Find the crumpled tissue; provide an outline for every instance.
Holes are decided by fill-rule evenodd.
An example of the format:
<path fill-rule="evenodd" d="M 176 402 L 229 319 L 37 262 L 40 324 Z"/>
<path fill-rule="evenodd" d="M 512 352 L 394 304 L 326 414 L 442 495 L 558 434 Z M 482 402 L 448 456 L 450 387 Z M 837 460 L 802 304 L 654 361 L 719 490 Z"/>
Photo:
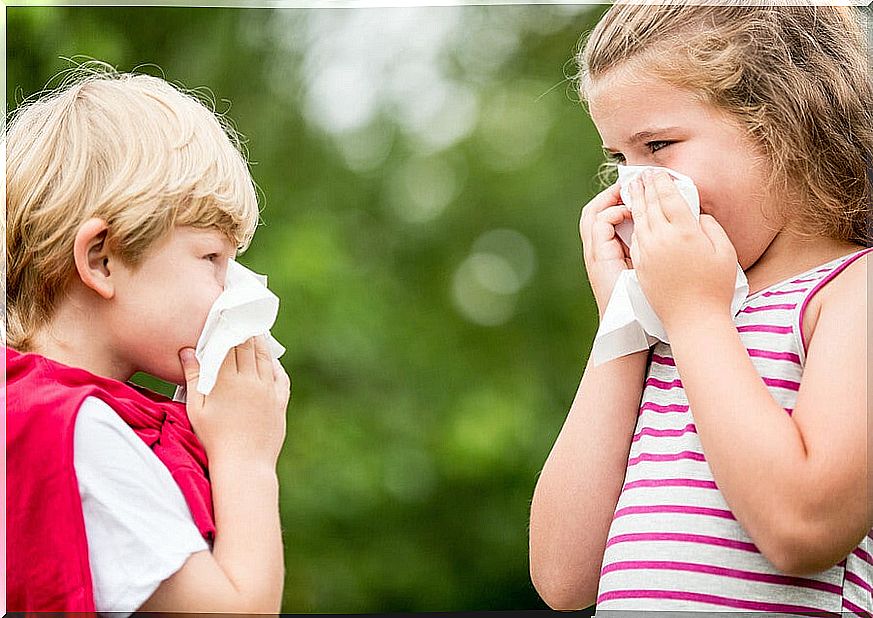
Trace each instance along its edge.
<path fill-rule="evenodd" d="M 267 286 L 267 278 L 252 271 L 231 259 L 228 263 L 224 289 L 212 305 L 195 349 L 195 355 L 200 365 L 197 391 L 203 395 L 208 395 L 214 387 L 220 368 L 228 352 L 234 347 L 255 336 L 265 335 L 271 357 L 278 360 L 286 350 L 268 332 L 275 322 L 278 313 L 279 299 Z M 173 400 L 186 402 L 186 386 L 178 386 Z"/>
<path fill-rule="evenodd" d="M 635 270 L 631 269 L 622 272 L 617 281 L 596 334 L 590 357 L 596 366 L 613 359 L 649 348 L 659 340 L 669 344 L 666 331 L 641 289 Z M 696 186 L 691 178 L 668 168 L 653 166 L 618 166 L 622 201 L 633 213 L 633 206 L 629 192 L 629 184 L 647 169 L 666 171 L 670 175 L 696 218 L 700 216 L 700 199 Z M 746 276 L 738 263 L 731 309 L 734 316 L 738 313 L 748 294 L 749 289 Z M 616 227 L 616 232 L 629 248 L 634 223 L 626 221 Z"/>

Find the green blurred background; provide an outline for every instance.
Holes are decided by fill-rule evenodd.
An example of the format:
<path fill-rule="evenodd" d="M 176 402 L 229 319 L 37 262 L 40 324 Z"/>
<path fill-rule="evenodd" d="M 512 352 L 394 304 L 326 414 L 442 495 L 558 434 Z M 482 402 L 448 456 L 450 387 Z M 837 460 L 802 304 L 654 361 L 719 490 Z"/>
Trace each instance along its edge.
<path fill-rule="evenodd" d="M 100 59 L 126 71 L 135 68 L 210 93 L 246 139 L 253 175 L 262 192 L 263 224 L 240 262 L 265 275 L 283 303 L 272 334 L 288 348 L 282 361 L 294 384 L 280 474 L 287 571 L 283 612 L 378 612 L 542 609 L 528 576 L 528 510 L 536 478 L 572 400 L 596 327 L 595 305 L 585 279 L 577 230 L 580 208 L 598 190 L 599 140 L 574 91 L 572 58 L 581 34 L 592 27 L 605 6 L 516 5 L 397 9 L 245 9 L 77 7 L 7 7 L 7 111 L 41 88 L 79 56 Z"/>

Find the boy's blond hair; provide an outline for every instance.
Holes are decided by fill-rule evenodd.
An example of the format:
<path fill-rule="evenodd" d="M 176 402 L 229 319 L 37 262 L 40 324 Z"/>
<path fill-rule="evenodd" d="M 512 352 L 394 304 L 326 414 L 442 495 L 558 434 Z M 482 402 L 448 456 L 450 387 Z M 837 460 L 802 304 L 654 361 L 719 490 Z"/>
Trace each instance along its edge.
<path fill-rule="evenodd" d="M 85 66 L 75 70 L 61 87 L 16 109 L 7 130 L 6 206 L 7 304 L 7 344 L 23 352 L 30 348 L 34 334 L 50 319 L 75 270 L 73 245 L 78 226 L 94 216 L 108 223 L 106 243 L 126 263 L 135 267 L 153 244 L 175 225 L 218 228 L 243 250 L 250 241 L 258 221 L 257 194 L 236 132 L 193 96 L 156 77 Z"/>
<path fill-rule="evenodd" d="M 861 12 L 852 7 L 818 6 L 788 6 L 777 0 L 692 6 L 698 0 L 680 0 L 662 4 L 621 1 L 607 11 L 588 38 L 578 55 L 580 90 L 583 100 L 591 84 L 615 69 L 637 70 L 699 95 L 706 102 L 727 113 L 744 128 L 769 168 L 770 195 L 778 196 L 795 232 L 808 236 L 824 236 L 870 246 L 871 189 L 870 178 L 873 153 L 873 87 Z"/>

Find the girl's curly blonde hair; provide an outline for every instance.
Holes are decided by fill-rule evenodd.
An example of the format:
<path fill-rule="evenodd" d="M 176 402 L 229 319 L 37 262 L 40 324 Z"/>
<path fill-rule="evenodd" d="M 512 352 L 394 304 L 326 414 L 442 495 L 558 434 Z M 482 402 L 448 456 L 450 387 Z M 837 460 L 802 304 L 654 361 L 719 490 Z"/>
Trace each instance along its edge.
<path fill-rule="evenodd" d="M 254 233 L 259 214 L 256 191 L 236 132 L 198 99 L 159 78 L 141 74 L 119 73 L 103 65 L 88 64 L 73 69 L 62 86 L 16 108 L 6 131 L 6 277 L 8 345 L 25 352 L 30 348 L 34 334 L 50 319 L 75 270 L 73 244 L 78 227 L 92 216 L 108 223 L 107 243 L 130 265 L 136 266 L 150 247 L 175 225 L 218 228 L 244 250 Z"/>
<path fill-rule="evenodd" d="M 579 88 L 583 101 L 592 83 L 618 67 L 642 71 L 675 86 L 700 94 L 701 99 L 732 116 L 746 131 L 770 167 L 770 194 L 778 196 L 794 231 L 805 236 L 824 236 L 871 246 L 871 178 L 873 162 L 873 84 L 864 25 L 866 16 L 854 7 L 818 6 L 787 6 L 785 2 L 768 2 L 697 5 L 682 0 L 665 4 L 620 1 L 610 8 L 592 31 L 577 56 Z"/>

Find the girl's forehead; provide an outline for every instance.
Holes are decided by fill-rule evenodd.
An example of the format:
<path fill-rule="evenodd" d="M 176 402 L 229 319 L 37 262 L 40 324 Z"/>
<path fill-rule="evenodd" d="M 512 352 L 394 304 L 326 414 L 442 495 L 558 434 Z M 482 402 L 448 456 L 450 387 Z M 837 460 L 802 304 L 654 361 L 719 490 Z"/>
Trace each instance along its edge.
<path fill-rule="evenodd" d="M 656 126 L 681 126 L 711 119 L 718 115 L 718 110 L 692 91 L 678 87 L 663 80 L 649 75 L 625 72 L 614 75 L 608 75 L 591 83 L 588 92 L 588 108 L 596 125 L 615 124 L 617 128 L 633 133 L 643 130 L 641 124 Z"/>
<path fill-rule="evenodd" d="M 630 107 L 636 105 L 642 108 L 651 109 L 653 105 L 670 105 L 677 102 L 695 100 L 696 98 L 692 92 L 678 87 L 664 80 L 643 71 L 634 71 L 629 68 L 624 70 L 614 70 L 588 84 L 587 95 L 589 106 L 597 106 L 601 103 L 608 103 L 611 107 L 618 106 Z"/>

